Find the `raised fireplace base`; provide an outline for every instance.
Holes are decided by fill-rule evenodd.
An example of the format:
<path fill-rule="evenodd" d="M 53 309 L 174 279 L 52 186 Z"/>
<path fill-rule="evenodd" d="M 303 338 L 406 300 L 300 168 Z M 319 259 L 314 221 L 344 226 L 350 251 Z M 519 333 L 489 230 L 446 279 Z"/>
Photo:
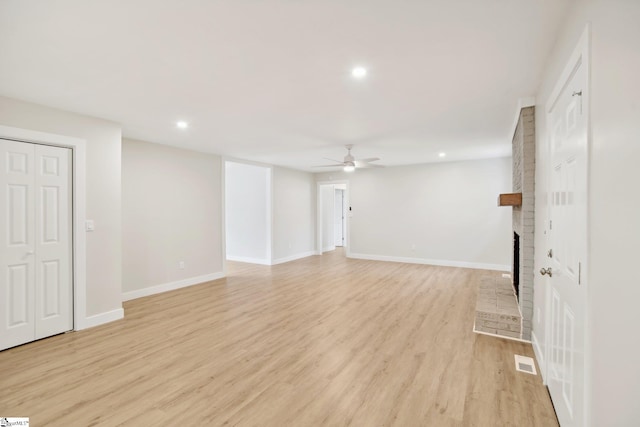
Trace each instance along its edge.
<path fill-rule="evenodd" d="M 492 277 L 485 277 L 481 281 L 476 307 L 474 331 L 480 333 L 484 333 L 496 335 L 508 338 L 522 339 L 522 318 L 512 284 L 510 279 L 506 278 Z"/>

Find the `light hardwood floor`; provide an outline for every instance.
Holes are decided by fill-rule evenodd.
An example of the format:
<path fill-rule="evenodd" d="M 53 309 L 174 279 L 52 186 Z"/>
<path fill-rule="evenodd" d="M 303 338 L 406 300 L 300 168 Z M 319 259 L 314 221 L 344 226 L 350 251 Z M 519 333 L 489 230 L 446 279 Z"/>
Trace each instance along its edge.
<path fill-rule="evenodd" d="M 557 426 L 552 405 L 539 376 L 515 372 L 513 353 L 533 356 L 530 345 L 472 333 L 475 301 L 480 278 L 498 272 L 345 259 L 339 251 L 272 267 L 230 263 L 229 278 L 125 303 L 125 319 L 89 330 L 66 334 L 0 352 L 0 416 L 29 416 L 33 426 L 154 426 L 159 425 L 214 426 L 222 425 L 263 426 Z"/>

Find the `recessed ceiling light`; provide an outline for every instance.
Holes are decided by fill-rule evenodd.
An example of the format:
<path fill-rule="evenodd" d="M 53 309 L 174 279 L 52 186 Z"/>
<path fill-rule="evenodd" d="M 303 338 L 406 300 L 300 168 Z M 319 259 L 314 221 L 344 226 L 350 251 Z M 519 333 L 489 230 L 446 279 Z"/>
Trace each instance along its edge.
<path fill-rule="evenodd" d="M 181 129 L 185 129 L 188 128 L 188 123 L 185 121 L 178 121 L 176 124 L 177 127 Z"/>
<path fill-rule="evenodd" d="M 367 76 L 367 69 L 361 66 L 358 66 L 352 69 L 352 75 L 354 78 L 361 79 Z"/>
<path fill-rule="evenodd" d="M 440 152 L 439 155 L 440 158 L 442 158 L 446 156 L 446 153 L 442 152 Z"/>

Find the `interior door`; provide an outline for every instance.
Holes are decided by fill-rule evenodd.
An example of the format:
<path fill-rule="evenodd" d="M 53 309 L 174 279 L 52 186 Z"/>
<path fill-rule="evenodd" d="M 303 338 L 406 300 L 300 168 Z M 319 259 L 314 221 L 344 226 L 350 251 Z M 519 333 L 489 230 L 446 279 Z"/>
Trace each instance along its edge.
<path fill-rule="evenodd" d="M 0 315 L 0 349 L 15 346 L 35 339 L 35 244 L 35 186 L 34 173 L 35 153 L 33 145 L 4 140 L 0 140 L 0 198 L 2 202 L 0 210 L 0 259 L 2 271 L 0 278 L 0 297 L 2 313 Z"/>
<path fill-rule="evenodd" d="M 73 325 L 72 298 L 71 195 L 71 150 L 5 140 L 0 140 L 0 200 L 6 200 L 0 209 L 0 300 L 2 311 L 0 318 L 0 350 L 41 338 L 70 330 Z"/>
<path fill-rule="evenodd" d="M 35 220 L 35 254 L 36 280 L 35 284 L 36 298 L 35 302 L 36 326 L 35 334 L 38 339 L 71 330 L 73 326 L 72 305 L 72 290 L 71 199 L 71 176 L 70 171 L 71 149 L 39 145 L 35 145 Z"/>
<path fill-rule="evenodd" d="M 587 202 L 587 121 L 583 102 L 586 89 L 586 66 L 580 62 L 574 70 L 549 113 L 548 119 L 551 127 L 550 154 L 549 206 L 548 267 L 540 272 L 549 276 L 550 292 L 550 329 L 548 386 L 561 426 L 584 426 L 585 328 L 586 292 L 585 273 L 587 226 L 586 222 Z"/>

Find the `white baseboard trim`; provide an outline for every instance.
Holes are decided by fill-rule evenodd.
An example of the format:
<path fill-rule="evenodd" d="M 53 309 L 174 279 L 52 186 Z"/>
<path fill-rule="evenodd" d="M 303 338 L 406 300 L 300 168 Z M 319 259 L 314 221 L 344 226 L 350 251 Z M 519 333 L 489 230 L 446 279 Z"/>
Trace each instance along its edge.
<path fill-rule="evenodd" d="M 543 353 L 538 340 L 533 330 L 532 329 L 531 336 L 532 340 L 531 340 L 534 352 L 535 357 L 538 363 L 543 381 L 544 384 L 546 384 L 546 376 L 545 378 L 546 370 L 545 361 Z"/>
<path fill-rule="evenodd" d="M 271 265 L 271 262 L 267 259 L 257 258 L 245 257 L 231 256 L 227 255 L 226 258 L 227 260 L 232 261 L 248 263 L 264 265 Z"/>
<path fill-rule="evenodd" d="M 531 341 L 526 340 L 518 338 L 511 337 L 500 335 L 490 333 L 476 330 L 475 323 L 474 321 L 474 323 L 473 332 L 478 334 L 490 336 L 509 340 L 517 341 L 519 342 L 531 344 Z"/>
<path fill-rule="evenodd" d="M 325 252 L 332 251 L 336 249 L 336 247 L 334 246 L 326 246 L 328 247 L 323 247 L 322 251 Z"/>
<path fill-rule="evenodd" d="M 419 258 L 403 257 L 380 255 L 376 255 L 353 253 L 346 255 L 351 258 L 370 260 L 405 263 L 416 264 L 420 264 L 440 266 L 455 267 L 489 270 L 508 271 L 512 270 L 510 265 L 479 263 L 461 261 L 439 260 Z"/>
<path fill-rule="evenodd" d="M 97 326 L 115 321 L 124 318 L 124 308 L 120 308 L 114 310 L 99 314 L 86 317 L 78 326 L 75 330 L 81 330 Z"/>
<path fill-rule="evenodd" d="M 186 287 L 218 279 L 225 277 L 223 272 L 218 272 L 209 274 L 180 280 L 168 283 L 152 286 L 137 290 L 126 292 L 122 294 L 122 301 L 127 301 L 139 298 L 161 293 Z"/>
<path fill-rule="evenodd" d="M 313 251 L 309 251 L 301 253 L 300 253 L 285 257 L 276 259 L 273 261 L 272 265 L 275 265 L 284 263 L 304 258 L 314 255 L 317 252 Z"/>

